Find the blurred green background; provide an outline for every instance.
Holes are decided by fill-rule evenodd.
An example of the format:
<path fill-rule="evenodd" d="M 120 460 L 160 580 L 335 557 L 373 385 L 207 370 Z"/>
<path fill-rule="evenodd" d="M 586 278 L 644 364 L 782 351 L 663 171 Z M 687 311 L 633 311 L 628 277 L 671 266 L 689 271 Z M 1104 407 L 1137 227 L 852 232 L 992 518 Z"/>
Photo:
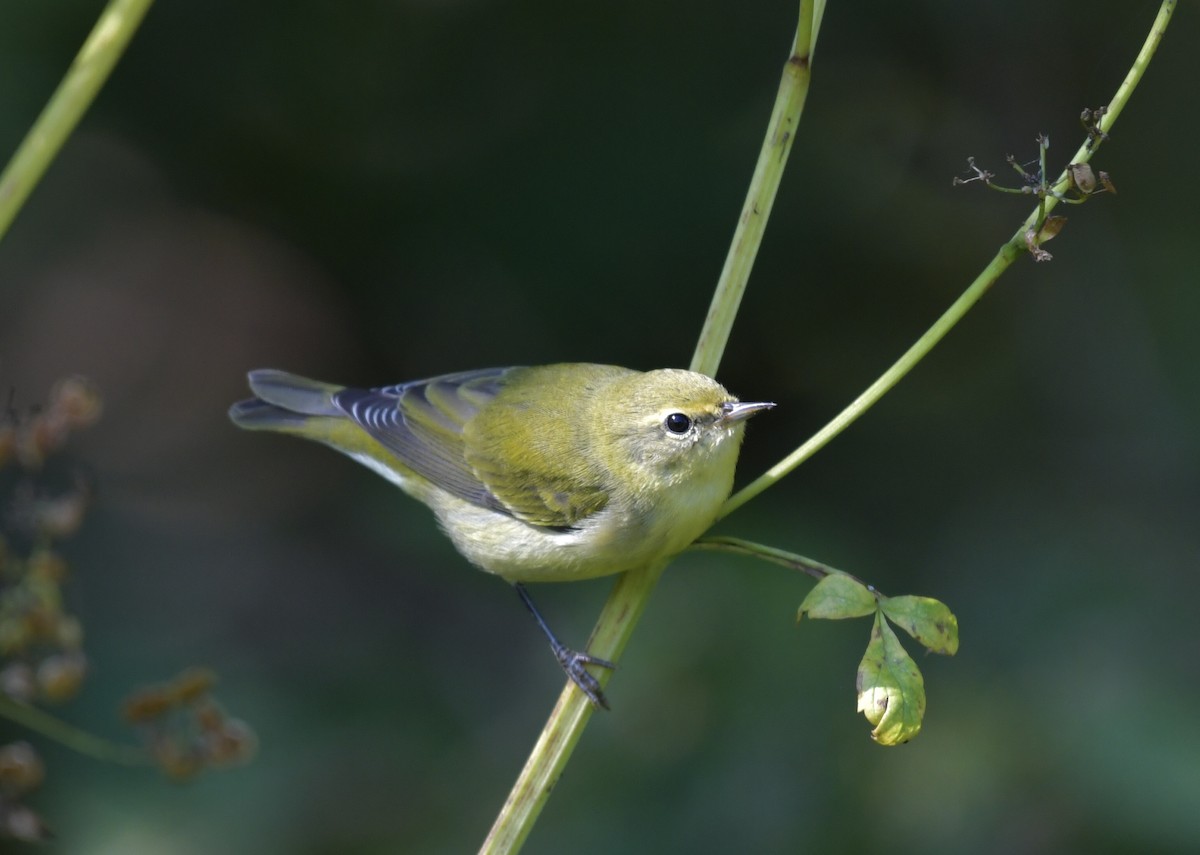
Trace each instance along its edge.
<path fill-rule="evenodd" d="M 472 852 L 484 836 L 563 682 L 542 640 L 511 590 L 460 560 L 422 508 L 373 474 L 316 445 L 235 431 L 224 415 L 252 367 L 272 366 L 355 385 L 376 385 L 472 367 L 588 359 L 642 368 L 687 364 L 745 191 L 794 26 L 795 2 L 256 2 L 162 2 L 0 248 L 0 382 L 19 406 L 36 403 L 60 375 L 85 372 L 105 393 L 105 418 L 71 447 L 97 485 L 85 528 L 69 545 L 71 608 L 85 621 L 92 675 L 63 717 L 109 737 L 126 738 L 115 709 L 128 690 L 201 662 L 221 672 L 220 698 L 261 736 L 255 763 L 185 785 L 83 759 L 42 741 L 49 781 L 31 801 L 58 835 L 47 851 L 79 854 Z M 899 749 L 876 747 L 854 705 L 854 675 L 869 623 L 793 624 L 807 578 L 737 558 L 685 555 L 666 574 L 609 690 L 614 712 L 593 719 L 526 852 L 1200 852 L 1200 633 L 1196 633 L 1200 551 L 1200 304 L 1192 150 L 1199 131 L 1196 9 L 1186 3 L 1097 164 L 1120 191 L 1072 210 L 1049 265 L 1023 258 L 932 356 L 845 436 L 719 527 L 848 569 L 889 592 L 935 595 L 957 611 L 963 645 L 956 659 L 920 657 L 929 696 L 925 733 Z M 751 427 L 739 473 L 754 476 L 838 412 L 938 316 L 1028 213 L 1028 200 L 950 184 L 970 154 L 1006 179 L 1005 154 L 1036 158 L 1035 135 L 1048 132 L 1055 171 L 1080 142 L 1079 110 L 1105 103 L 1126 74 L 1158 3 L 924 2 L 830 5 L 820 37 L 808 110 L 720 377 L 737 395 L 781 404 Z M 104 5 L 97 0 L 5 0 L 0 6 L 0 153 L 15 148 Z M 581 644 L 611 584 L 605 580 L 534 591 L 561 635 Z"/>

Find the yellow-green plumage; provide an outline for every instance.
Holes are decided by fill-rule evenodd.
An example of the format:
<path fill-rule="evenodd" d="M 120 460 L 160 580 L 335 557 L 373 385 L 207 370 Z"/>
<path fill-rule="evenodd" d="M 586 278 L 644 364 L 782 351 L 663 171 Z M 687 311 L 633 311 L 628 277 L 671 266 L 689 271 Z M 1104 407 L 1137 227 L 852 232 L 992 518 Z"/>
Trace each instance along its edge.
<path fill-rule="evenodd" d="M 580 579 L 624 571 L 682 550 L 709 526 L 730 491 L 745 418 L 771 404 L 740 404 L 716 382 L 700 374 L 674 369 L 644 372 L 590 363 L 467 372 L 371 390 L 347 389 L 272 370 L 252 371 L 249 382 L 257 398 L 234 405 L 229 415 L 241 427 L 288 433 L 325 443 L 378 471 L 431 508 L 459 551 L 479 567 L 514 582 Z"/>

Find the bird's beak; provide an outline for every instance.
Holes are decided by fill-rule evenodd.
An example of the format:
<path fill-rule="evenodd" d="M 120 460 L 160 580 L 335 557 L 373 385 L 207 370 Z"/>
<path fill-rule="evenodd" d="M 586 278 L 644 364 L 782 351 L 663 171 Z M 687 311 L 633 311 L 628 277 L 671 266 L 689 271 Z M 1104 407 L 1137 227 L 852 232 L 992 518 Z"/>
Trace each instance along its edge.
<path fill-rule="evenodd" d="M 776 403 L 766 402 L 728 402 L 721 405 L 722 414 L 719 422 L 724 425 L 734 424 L 745 420 L 757 413 L 775 407 Z"/>

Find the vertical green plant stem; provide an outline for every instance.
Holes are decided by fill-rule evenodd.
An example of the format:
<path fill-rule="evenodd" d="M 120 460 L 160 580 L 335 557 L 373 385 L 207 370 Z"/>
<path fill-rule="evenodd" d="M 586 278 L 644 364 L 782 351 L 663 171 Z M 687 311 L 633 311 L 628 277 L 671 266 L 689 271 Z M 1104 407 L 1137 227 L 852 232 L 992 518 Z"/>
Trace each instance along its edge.
<path fill-rule="evenodd" d="M 714 376 L 725 347 L 775 197 L 807 93 L 812 49 L 824 1 L 801 5 L 800 20 L 744 208 L 702 332 L 692 362 L 692 369 Z M 538 740 L 480 851 L 489 855 L 517 852 L 530 832 L 593 712 L 584 695 L 568 681 Z M 588 645 L 588 653 L 617 663 L 667 563 L 663 563 L 626 573 L 619 577 L 602 611 Z M 608 672 L 597 675 L 603 685 L 608 681 Z"/>
<path fill-rule="evenodd" d="M 929 329 L 899 359 L 837 416 L 797 449 L 757 479 L 729 498 L 723 507 L 720 516 L 726 516 L 784 477 L 841 432 L 872 406 L 924 357 L 987 291 L 1014 261 L 1027 253 L 1026 232 L 1038 222 L 1042 209 L 1041 205 L 1033 210 L 1020 227 L 964 292 Z M 1164 0 L 1147 37 L 1133 64 L 1110 103 L 1099 125 L 1100 130 L 1107 133 L 1125 106 L 1144 73 L 1162 38 L 1174 12 L 1177 0 Z M 1084 141 L 1069 163 L 1084 163 L 1090 160 L 1095 149 Z M 1050 189 L 1061 192 L 1070 186 L 1066 168 Z M 1045 199 L 1044 211 L 1048 213 L 1058 204 L 1058 199 L 1051 195 Z"/>
<path fill-rule="evenodd" d="M 112 0 L 100 16 L 64 78 L 0 176 L 0 240 L 4 236 L 16 215 L 94 99 L 132 38 L 153 0 Z"/>
<path fill-rule="evenodd" d="M 794 139 L 809 88 L 812 54 L 822 4 L 803 3 L 790 56 L 785 64 L 779 90 L 741 214 L 690 365 L 691 370 L 715 376 L 752 269 Z"/>

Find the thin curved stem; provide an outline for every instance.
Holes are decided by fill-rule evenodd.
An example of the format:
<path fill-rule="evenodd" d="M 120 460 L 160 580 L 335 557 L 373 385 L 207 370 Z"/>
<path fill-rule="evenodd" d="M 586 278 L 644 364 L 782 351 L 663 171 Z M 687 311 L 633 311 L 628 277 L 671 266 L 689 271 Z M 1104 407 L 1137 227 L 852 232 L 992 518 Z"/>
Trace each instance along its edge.
<path fill-rule="evenodd" d="M 154 760 L 146 751 L 135 746 L 114 743 L 77 728 L 36 707 L 21 703 L 0 692 L 0 716 L 17 723 L 79 753 L 98 760 L 133 766 L 153 765 Z"/>
<path fill-rule="evenodd" d="M 928 330 L 890 367 L 840 413 L 803 444 L 761 476 L 730 497 L 722 508 L 719 518 L 729 514 L 781 479 L 814 454 L 861 416 L 909 372 L 958 322 L 984 294 L 1022 251 L 1010 242 L 1004 246 L 966 290 Z"/>
<path fill-rule="evenodd" d="M 978 301 L 1015 260 L 1027 252 L 1026 235 L 1060 200 L 1049 194 L 1030 214 L 1010 239 L 1000 249 L 984 269 L 952 305 L 902 356 L 840 413 L 797 449 L 726 501 L 718 518 L 726 516 L 784 477 L 854 422 L 920 362 Z M 1115 94 L 1098 126 L 1100 131 L 1107 133 L 1123 109 L 1142 77 L 1161 41 L 1176 6 L 1176 0 L 1164 0 L 1147 37 L 1132 66 Z M 1068 163 L 1087 163 L 1099 146 L 1085 141 Z M 1061 193 L 1070 185 L 1066 168 L 1050 188 Z"/>
<path fill-rule="evenodd" d="M 818 580 L 835 573 L 841 573 L 859 581 L 856 577 L 825 564 L 801 555 L 740 538 L 725 536 L 701 537 L 689 547 L 690 550 L 723 552 L 757 558 L 761 560 L 791 569 L 798 570 Z"/>

